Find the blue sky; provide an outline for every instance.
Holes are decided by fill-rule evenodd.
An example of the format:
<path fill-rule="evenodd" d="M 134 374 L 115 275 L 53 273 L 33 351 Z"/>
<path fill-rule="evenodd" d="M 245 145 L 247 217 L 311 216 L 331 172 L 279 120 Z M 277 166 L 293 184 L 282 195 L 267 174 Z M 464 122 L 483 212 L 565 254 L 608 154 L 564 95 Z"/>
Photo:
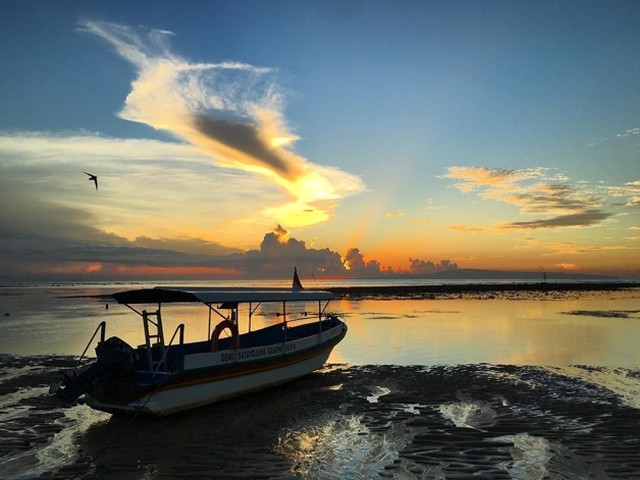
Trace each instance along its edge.
<path fill-rule="evenodd" d="M 51 274 L 108 275 L 164 274 L 190 268 L 201 274 L 249 273 L 240 263 L 257 251 L 259 259 L 248 263 L 256 271 L 271 260 L 263 248 L 274 235 L 280 241 L 279 259 L 290 263 L 308 255 L 310 271 L 340 273 L 340 266 L 323 266 L 324 252 L 343 266 L 409 272 L 427 264 L 425 271 L 454 263 L 463 268 L 557 270 L 637 276 L 640 269 L 640 81 L 640 5 L 636 2 L 440 2 L 314 1 L 172 2 L 6 2 L 1 24 L 0 157 L 3 167 L 3 255 L 16 260 L 40 251 L 31 265 L 15 263 L 10 275 L 28 276 L 37 271 Z M 92 193 L 82 171 L 98 174 L 102 189 Z M 45 230 L 35 228 L 43 212 L 49 212 Z M 84 246 L 76 259 L 71 244 Z M 139 261 L 141 250 L 154 260 Z"/>

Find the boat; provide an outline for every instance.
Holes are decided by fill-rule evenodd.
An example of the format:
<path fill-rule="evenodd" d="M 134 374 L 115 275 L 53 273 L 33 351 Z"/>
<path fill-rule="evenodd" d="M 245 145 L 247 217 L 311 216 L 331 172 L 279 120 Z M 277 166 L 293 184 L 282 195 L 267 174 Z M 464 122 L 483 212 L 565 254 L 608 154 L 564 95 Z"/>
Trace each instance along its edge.
<path fill-rule="evenodd" d="M 292 289 L 244 287 L 234 288 L 164 287 L 130 290 L 112 294 L 115 301 L 128 307 L 142 319 L 144 342 L 135 348 L 116 336 L 106 338 L 106 321 L 100 322 L 75 368 L 60 372 L 60 379 L 51 386 L 51 393 L 69 403 L 86 403 L 89 407 L 114 414 L 127 413 L 162 416 L 202 406 L 297 379 L 323 367 L 333 349 L 347 334 L 347 325 L 338 316 L 328 311 L 328 306 L 333 297 L 331 291 L 303 289 L 295 271 Z M 208 310 L 207 337 L 199 341 L 185 342 L 185 323 L 178 324 L 169 341 L 165 341 L 163 316 L 171 307 L 166 304 L 200 303 Z M 261 328 L 252 329 L 252 319 L 263 310 L 268 312 L 274 320 Z M 97 357 L 88 363 L 85 354 L 94 342 Z"/>

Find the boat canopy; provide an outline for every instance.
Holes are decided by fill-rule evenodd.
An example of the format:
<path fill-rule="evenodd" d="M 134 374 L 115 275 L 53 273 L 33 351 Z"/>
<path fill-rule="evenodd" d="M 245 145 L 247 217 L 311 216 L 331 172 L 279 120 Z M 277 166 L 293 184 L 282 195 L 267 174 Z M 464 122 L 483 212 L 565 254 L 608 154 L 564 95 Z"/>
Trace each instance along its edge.
<path fill-rule="evenodd" d="M 114 293 L 113 298 L 120 304 L 185 303 L 192 302 L 198 302 L 206 304 L 233 304 L 255 302 L 297 302 L 331 300 L 333 296 L 332 292 L 320 290 L 298 290 L 283 288 L 271 288 L 267 289 L 258 287 L 242 288 L 218 288 L 184 287 L 177 288 L 169 287 L 157 287 L 150 289 L 137 289 Z"/>

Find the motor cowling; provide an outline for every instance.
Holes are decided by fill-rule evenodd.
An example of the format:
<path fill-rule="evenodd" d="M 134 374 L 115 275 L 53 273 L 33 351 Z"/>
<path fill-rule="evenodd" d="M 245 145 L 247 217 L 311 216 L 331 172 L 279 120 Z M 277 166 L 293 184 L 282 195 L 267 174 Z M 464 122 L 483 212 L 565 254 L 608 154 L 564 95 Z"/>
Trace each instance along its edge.
<path fill-rule="evenodd" d="M 62 380 L 58 389 L 54 393 L 60 398 L 70 403 L 75 403 L 81 395 L 88 393 L 98 400 L 105 402 L 123 404 L 132 400 L 134 396 L 134 391 L 132 379 L 136 369 L 136 359 L 134 349 L 120 338 L 116 337 L 111 337 L 97 345 L 96 350 L 97 357 L 96 361 L 77 371 L 69 372 L 61 372 Z"/>

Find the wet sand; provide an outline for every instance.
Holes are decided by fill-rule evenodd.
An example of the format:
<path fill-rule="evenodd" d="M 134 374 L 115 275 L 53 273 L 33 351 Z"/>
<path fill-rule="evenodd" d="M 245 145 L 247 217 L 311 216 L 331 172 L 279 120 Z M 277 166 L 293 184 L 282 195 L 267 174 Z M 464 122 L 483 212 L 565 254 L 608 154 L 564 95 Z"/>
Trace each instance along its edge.
<path fill-rule="evenodd" d="M 57 369 L 74 364 L 70 357 L 0 357 L 3 372 L 14 372 L 1 378 L 0 477 L 116 479 L 171 478 L 415 478 L 435 479 L 482 478 L 491 479 L 640 478 L 640 411 L 606 388 L 541 367 L 470 365 L 442 367 L 352 366 L 335 365 L 289 384 L 170 417 L 156 419 L 109 417 L 82 406 L 65 409 L 48 396 L 47 388 Z M 621 372 L 632 380 L 640 379 L 640 369 Z M 588 373 L 591 367 L 576 367 Z"/>

